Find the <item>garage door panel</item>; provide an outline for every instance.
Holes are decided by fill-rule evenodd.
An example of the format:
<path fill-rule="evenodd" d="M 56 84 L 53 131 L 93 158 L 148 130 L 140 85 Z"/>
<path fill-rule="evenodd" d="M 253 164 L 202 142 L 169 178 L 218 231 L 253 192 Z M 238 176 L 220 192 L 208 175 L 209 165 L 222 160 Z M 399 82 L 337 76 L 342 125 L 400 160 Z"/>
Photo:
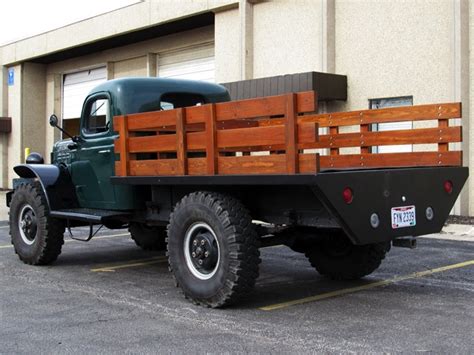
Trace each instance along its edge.
<path fill-rule="evenodd" d="M 206 45 L 201 48 L 194 47 L 179 51 L 172 52 L 159 55 L 158 68 L 158 76 L 170 78 L 196 80 L 211 82 L 215 82 L 215 73 L 214 50 L 213 45 Z"/>
<path fill-rule="evenodd" d="M 64 75 L 63 88 L 63 119 L 71 119 L 80 117 L 82 107 L 84 100 L 92 89 L 106 80 L 106 67 L 102 67 L 89 70 L 68 74 Z"/>

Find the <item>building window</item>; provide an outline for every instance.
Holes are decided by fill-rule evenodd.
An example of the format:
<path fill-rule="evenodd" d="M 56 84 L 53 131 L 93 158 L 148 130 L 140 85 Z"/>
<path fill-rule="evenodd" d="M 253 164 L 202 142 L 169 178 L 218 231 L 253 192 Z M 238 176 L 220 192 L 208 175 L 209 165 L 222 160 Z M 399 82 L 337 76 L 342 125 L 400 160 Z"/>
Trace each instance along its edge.
<path fill-rule="evenodd" d="M 394 107 L 407 106 L 413 106 L 413 96 L 405 96 L 403 97 L 384 98 L 374 99 L 369 99 L 369 109 L 377 109 Z M 375 124 L 371 127 L 372 131 L 383 131 L 402 130 L 413 129 L 413 121 L 405 121 L 403 122 L 395 122 Z M 384 153 L 407 152 L 413 152 L 413 145 L 388 145 L 386 146 L 381 146 L 373 147 L 372 150 L 373 153 Z"/>

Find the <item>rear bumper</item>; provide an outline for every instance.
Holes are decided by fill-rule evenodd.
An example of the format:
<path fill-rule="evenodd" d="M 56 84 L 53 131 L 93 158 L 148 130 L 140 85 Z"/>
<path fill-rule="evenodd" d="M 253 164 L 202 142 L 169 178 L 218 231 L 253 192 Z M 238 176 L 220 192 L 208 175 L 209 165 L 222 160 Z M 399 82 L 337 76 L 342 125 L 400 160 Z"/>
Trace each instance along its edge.
<path fill-rule="evenodd" d="M 423 235 L 440 232 L 468 176 L 468 169 L 461 167 L 435 167 L 431 168 L 390 169 L 328 172 L 317 174 L 313 191 L 317 197 L 336 218 L 341 226 L 355 244 L 365 244 L 390 241 L 398 237 Z M 416 212 L 416 225 L 396 229 L 392 228 L 391 213 L 392 207 L 415 206 Z M 345 202 L 342 196 L 342 190 L 347 187 L 351 187 L 354 197 L 350 205 Z M 444 183 L 447 179 L 453 183 L 453 189 L 451 193 L 447 193 L 444 189 Z M 370 218 L 375 212 L 379 219 L 379 224 L 375 229 L 370 222 Z M 434 216 L 430 221 L 426 215 L 426 210 L 429 206 L 434 212 Z"/>

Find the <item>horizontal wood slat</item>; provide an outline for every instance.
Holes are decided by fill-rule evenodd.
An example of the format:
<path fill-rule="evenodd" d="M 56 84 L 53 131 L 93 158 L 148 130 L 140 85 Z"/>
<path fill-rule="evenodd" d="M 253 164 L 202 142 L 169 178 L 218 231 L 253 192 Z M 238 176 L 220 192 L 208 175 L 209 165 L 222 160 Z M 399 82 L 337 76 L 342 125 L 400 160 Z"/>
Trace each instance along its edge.
<path fill-rule="evenodd" d="M 346 126 L 366 124 L 412 121 L 434 120 L 443 119 L 452 119 L 462 117 L 461 103 L 448 103 L 444 104 L 437 104 L 397 107 L 369 110 L 331 113 L 301 116 L 297 119 L 299 123 L 308 122 L 317 122 L 322 127 L 329 127 Z M 264 119 L 259 121 L 259 126 L 277 125 L 282 124 L 283 120 L 279 119 Z"/>
<path fill-rule="evenodd" d="M 368 154 L 341 155 L 325 156 L 320 156 L 321 169 L 346 169 L 355 168 L 359 169 L 385 167 L 411 167 L 434 166 L 457 166 L 462 165 L 462 152 L 457 151 L 451 152 L 422 152 L 400 153 Z"/>
<path fill-rule="evenodd" d="M 462 142 L 462 127 L 450 127 L 448 128 L 435 128 L 388 131 L 365 132 L 357 133 L 343 133 L 331 135 L 323 135 L 319 136 L 319 142 L 299 144 L 302 149 L 323 148 L 361 147 L 391 145 L 420 144 Z"/>
<path fill-rule="evenodd" d="M 240 148 L 246 150 L 249 148 L 256 151 L 260 147 L 271 150 L 273 145 L 276 150 L 284 150 L 285 133 L 284 126 L 270 126 L 268 127 L 256 127 L 226 130 L 217 130 L 217 134 L 218 148 L 228 152 L 230 147 L 236 151 Z M 169 152 L 176 151 L 176 134 L 164 134 L 155 136 L 135 137 L 129 137 L 129 153 Z M 317 124 L 311 123 L 305 123 L 298 126 L 298 148 L 302 149 L 305 144 L 310 144 L 318 139 L 318 129 Z M 206 145 L 204 132 L 187 133 L 187 151 L 201 151 L 205 149 Z M 119 153 L 117 144 L 114 152 Z"/>
<path fill-rule="evenodd" d="M 280 96 L 275 96 L 229 102 L 216 104 L 216 112 L 217 120 L 221 121 L 234 119 L 251 118 L 280 115 L 284 115 L 286 112 L 286 103 L 287 95 L 278 95 Z M 316 94 L 312 91 L 296 93 L 296 111 L 300 113 L 311 112 L 316 111 Z"/>
<path fill-rule="evenodd" d="M 220 175 L 251 174 L 286 174 L 286 157 L 283 153 L 276 155 L 254 156 L 230 157 L 218 157 L 218 170 Z M 156 160 L 140 160 L 130 161 L 130 176 L 171 175 L 177 175 L 178 169 L 178 159 L 158 159 Z M 315 154 L 298 154 L 300 173 L 315 173 L 319 167 L 319 155 Z M 207 172 L 206 158 L 188 158 L 188 175 L 208 175 Z M 117 160 L 115 167 L 117 171 L 121 169 L 121 163 Z"/>

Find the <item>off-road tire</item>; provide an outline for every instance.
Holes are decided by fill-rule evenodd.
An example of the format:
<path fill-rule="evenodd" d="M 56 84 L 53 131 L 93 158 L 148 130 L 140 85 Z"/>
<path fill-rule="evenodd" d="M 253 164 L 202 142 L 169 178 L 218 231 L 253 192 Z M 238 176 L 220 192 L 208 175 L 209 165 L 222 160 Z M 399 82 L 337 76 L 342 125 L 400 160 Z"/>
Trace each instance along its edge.
<path fill-rule="evenodd" d="M 378 268 L 385 257 L 386 253 L 389 249 L 389 244 L 385 243 L 380 243 L 365 245 L 353 245 L 343 232 L 332 233 L 324 237 L 321 242 L 315 245 L 305 253 L 311 264 L 320 274 L 336 280 L 352 280 L 359 279 L 370 274 Z"/>
<path fill-rule="evenodd" d="M 60 220 L 55 219 L 49 216 L 49 210 L 44 193 L 39 182 L 21 184 L 15 191 L 11 200 L 9 216 L 9 222 L 11 241 L 14 247 L 15 252 L 24 263 L 34 265 L 45 265 L 54 262 L 60 254 L 62 246 L 64 242 L 64 223 Z M 27 205 L 33 211 L 36 224 L 36 235 L 27 244 L 22 236 L 20 229 L 20 215 Z"/>
<path fill-rule="evenodd" d="M 175 207 L 168 226 L 168 247 L 169 267 L 175 278 L 176 286 L 180 287 L 186 298 L 198 304 L 208 307 L 217 308 L 233 304 L 252 291 L 258 276 L 258 266 L 260 262 L 259 241 L 249 213 L 239 201 L 229 196 L 213 192 L 194 192 L 184 197 Z M 219 258 L 209 279 L 204 280 L 196 276 L 196 271 L 189 266 L 190 261 L 189 251 L 193 245 L 189 241 L 188 256 L 185 255 L 185 243 L 191 230 L 199 224 L 213 229 L 208 233 L 214 233 L 215 241 L 214 245 L 218 245 L 218 252 Z"/>
<path fill-rule="evenodd" d="M 144 250 L 159 251 L 166 250 L 166 227 L 150 227 L 140 223 L 131 223 L 129 226 L 129 230 L 131 237 L 134 241 L 136 245 Z"/>

